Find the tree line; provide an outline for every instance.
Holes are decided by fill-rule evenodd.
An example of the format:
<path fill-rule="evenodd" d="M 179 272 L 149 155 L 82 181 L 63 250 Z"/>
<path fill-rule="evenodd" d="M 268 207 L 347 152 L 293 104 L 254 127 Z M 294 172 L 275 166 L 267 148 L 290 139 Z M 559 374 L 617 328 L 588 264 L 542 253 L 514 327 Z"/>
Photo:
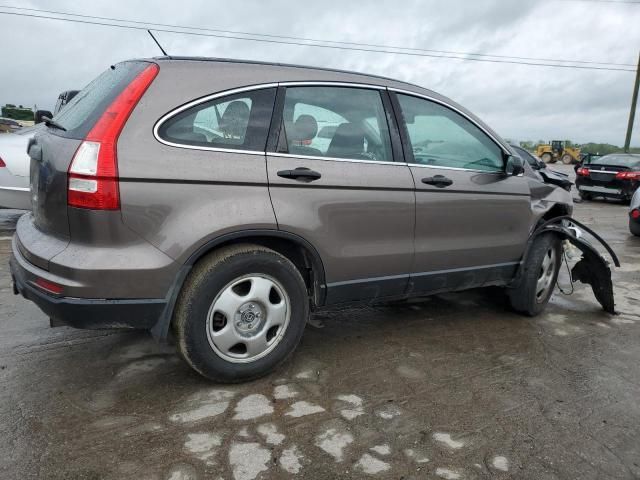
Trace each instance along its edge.
<path fill-rule="evenodd" d="M 564 140 L 566 146 L 580 148 L 582 153 L 589 153 L 603 155 L 614 153 L 622 153 L 623 149 L 622 147 L 606 143 L 596 143 L 590 142 L 581 144 L 577 144 L 569 140 Z M 551 143 L 543 140 L 538 140 L 537 142 L 531 141 L 520 141 L 519 145 L 528 151 L 535 152 L 539 144 L 540 145 L 547 145 Z M 640 147 L 630 147 L 630 153 L 640 153 Z"/>

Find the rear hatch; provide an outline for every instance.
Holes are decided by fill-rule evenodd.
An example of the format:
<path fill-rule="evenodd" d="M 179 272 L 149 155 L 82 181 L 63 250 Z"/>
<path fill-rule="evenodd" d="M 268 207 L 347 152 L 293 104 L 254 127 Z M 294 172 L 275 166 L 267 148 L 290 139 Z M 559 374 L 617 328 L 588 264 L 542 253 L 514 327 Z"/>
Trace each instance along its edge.
<path fill-rule="evenodd" d="M 37 244 L 42 243 L 34 238 L 30 245 L 24 245 L 27 239 L 19 238 L 21 244 L 28 252 L 28 258 L 34 263 L 45 268 L 48 261 L 68 245 L 70 228 L 67 197 L 68 191 L 68 170 L 76 151 L 88 134 L 112 103 L 120 94 L 150 63 L 143 61 L 128 61 L 110 67 L 86 87 L 63 109 L 52 119 L 65 130 L 51 126 L 37 133 L 29 143 L 30 169 L 33 221 L 37 233 L 56 237 L 60 241 L 58 248 L 39 248 Z"/>

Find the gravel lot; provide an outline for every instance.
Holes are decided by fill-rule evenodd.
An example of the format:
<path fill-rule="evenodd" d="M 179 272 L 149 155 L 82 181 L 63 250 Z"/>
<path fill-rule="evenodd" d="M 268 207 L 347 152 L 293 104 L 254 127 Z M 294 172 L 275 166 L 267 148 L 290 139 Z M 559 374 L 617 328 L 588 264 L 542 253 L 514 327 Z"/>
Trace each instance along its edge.
<path fill-rule="evenodd" d="M 614 247 L 624 265 L 614 273 L 618 316 L 602 313 L 589 288 L 579 284 L 571 297 L 556 292 L 546 313 L 532 320 L 509 311 L 502 293 L 493 289 L 432 297 L 396 304 L 335 311 L 316 315 L 294 357 L 279 371 L 257 382 L 234 386 L 211 385 L 190 370 L 170 345 L 160 345 L 144 333 L 80 331 L 64 327 L 49 329 L 48 320 L 32 303 L 12 294 L 8 264 L 11 234 L 20 212 L 0 210 L 0 437 L 0 479 L 203 479 L 306 478 L 585 479 L 640 479 L 640 238 L 631 237 L 627 228 L 627 207 L 613 202 L 576 203 L 575 217 L 594 228 Z M 552 166 L 571 173 L 573 168 Z"/>

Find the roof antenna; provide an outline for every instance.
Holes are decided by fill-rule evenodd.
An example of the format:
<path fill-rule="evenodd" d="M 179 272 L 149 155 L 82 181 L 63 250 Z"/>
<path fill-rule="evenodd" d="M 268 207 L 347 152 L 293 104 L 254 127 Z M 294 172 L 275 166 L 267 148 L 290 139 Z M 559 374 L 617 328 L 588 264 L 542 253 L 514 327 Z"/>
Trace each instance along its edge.
<path fill-rule="evenodd" d="M 156 38 L 148 28 L 147 31 L 151 37 L 157 45 L 163 54 L 163 55 L 168 56 L 168 55 Z"/>

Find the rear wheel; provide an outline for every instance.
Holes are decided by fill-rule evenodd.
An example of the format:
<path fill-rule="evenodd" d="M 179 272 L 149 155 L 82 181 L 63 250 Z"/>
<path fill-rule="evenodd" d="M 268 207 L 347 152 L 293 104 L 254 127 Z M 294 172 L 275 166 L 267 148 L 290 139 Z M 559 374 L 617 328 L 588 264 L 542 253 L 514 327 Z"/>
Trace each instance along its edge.
<path fill-rule="evenodd" d="M 573 157 L 570 157 L 572 156 L 568 154 L 564 154 L 562 157 L 562 163 L 566 165 L 569 165 L 573 163 Z"/>
<path fill-rule="evenodd" d="M 549 163 L 555 163 L 555 161 L 551 153 L 547 152 L 546 152 L 541 155 L 541 159 L 542 159 L 544 163 L 548 164 Z"/>
<path fill-rule="evenodd" d="M 309 312 L 308 299 L 305 284 L 298 270 L 288 259 L 272 250 L 256 245 L 235 245 L 209 255 L 197 264 L 186 281 L 178 299 L 173 322 L 180 352 L 185 360 L 198 372 L 211 380 L 230 383 L 244 381 L 262 376 L 281 364 L 293 351 L 301 339 Z"/>
<path fill-rule="evenodd" d="M 581 191 L 579 191 L 579 195 L 582 200 L 587 201 L 592 200 L 592 195 L 588 193 Z"/>
<path fill-rule="evenodd" d="M 508 291 L 510 301 L 513 308 L 517 311 L 526 315 L 535 316 L 542 312 L 546 306 L 553 292 L 556 283 L 561 262 L 561 246 L 557 237 L 549 232 L 538 236 L 532 246 L 525 264 L 521 267 L 524 271 L 517 285 Z"/>
<path fill-rule="evenodd" d="M 640 236 L 640 223 L 637 222 L 630 218 L 629 221 L 629 229 L 632 234 L 636 236 Z"/>

